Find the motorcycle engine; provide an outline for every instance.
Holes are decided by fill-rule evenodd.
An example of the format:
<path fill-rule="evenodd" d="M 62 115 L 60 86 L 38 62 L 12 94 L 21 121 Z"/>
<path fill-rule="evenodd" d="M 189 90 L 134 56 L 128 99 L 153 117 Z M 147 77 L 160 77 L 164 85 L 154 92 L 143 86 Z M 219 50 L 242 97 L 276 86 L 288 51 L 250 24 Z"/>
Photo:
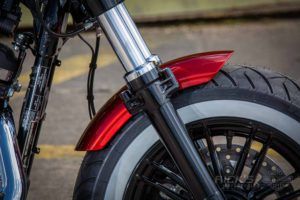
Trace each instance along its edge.
<path fill-rule="evenodd" d="M 0 33 L 7 35 L 13 35 L 13 34 L 15 30 L 18 26 L 20 20 L 21 14 L 21 10 L 19 6 L 19 0 L 0 0 Z"/>
<path fill-rule="evenodd" d="M 0 98 L 1 98 L 5 97 L 18 71 L 18 61 L 13 51 L 8 47 L 3 44 L 0 43 Z"/>

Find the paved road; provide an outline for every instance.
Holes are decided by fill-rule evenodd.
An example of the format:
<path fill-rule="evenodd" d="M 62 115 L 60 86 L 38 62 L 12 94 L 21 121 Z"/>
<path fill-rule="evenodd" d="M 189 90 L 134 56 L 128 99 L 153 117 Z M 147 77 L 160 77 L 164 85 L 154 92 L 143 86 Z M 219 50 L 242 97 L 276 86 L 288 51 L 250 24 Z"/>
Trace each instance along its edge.
<path fill-rule="evenodd" d="M 89 121 L 86 100 L 86 76 L 89 50 L 76 38 L 69 41 L 63 49 L 61 56 L 64 65 L 58 69 L 47 112 L 47 118 L 43 128 L 39 144 L 42 148 L 42 153 L 35 162 L 33 168 L 31 186 L 28 199 L 38 200 L 43 199 L 71 199 L 73 186 L 83 154 L 74 153 L 72 149 Z M 236 51 L 230 63 L 247 64 L 266 67 L 286 74 L 300 82 L 300 19 L 290 21 L 266 21 L 242 23 L 231 23 L 211 25 L 196 25 L 161 28 L 143 28 L 142 32 L 154 53 L 159 54 L 164 61 L 196 52 L 231 49 Z M 124 84 L 122 78 L 123 70 L 104 38 L 101 52 L 104 58 L 101 62 L 101 68 L 97 70 L 95 86 L 96 98 L 96 104 L 99 109 L 106 102 L 108 98 Z M 12 104 L 15 110 L 15 115 L 18 116 L 22 100 L 22 93 L 13 98 Z M 29 57 L 24 68 L 24 75 L 20 79 L 25 83 L 33 58 Z M 93 41 L 93 34 L 87 34 L 88 41 Z"/>

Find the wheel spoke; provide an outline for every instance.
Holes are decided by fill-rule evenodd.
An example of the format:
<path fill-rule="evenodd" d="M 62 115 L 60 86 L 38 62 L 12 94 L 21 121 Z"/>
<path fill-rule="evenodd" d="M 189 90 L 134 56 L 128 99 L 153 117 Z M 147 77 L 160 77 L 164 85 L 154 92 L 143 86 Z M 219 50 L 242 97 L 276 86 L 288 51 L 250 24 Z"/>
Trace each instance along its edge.
<path fill-rule="evenodd" d="M 263 199 L 269 195 L 275 192 L 275 188 L 278 191 L 282 189 L 286 184 L 290 184 L 291 182 L 297 178 L 298 178 L 299 174 L 298 172 L 295 172 L 287 176 L 281 178 L 274 183 L 266 186 L 256 191 L 254 190 L 256 189 L 251 190 L 254 191 L 249 193 L 251 195 L 248 195 L 252 197 L 255 199 Z M 272 187 L 272 186 L 276 185 L 276 188 Z"/>
<path fill-rule="evenodd" d="M 257 176 L 261 167 L 268 150 L 272 141 L 272 140 L 270 136 L 269 137 L 265 143 L 264 143 L 262 148 L 261 149 L 259 153 L 256 157 L 255 162 L 250 172 L 247 180 L 246 183 L 251 184 L 248 187 L 249 191 L 250 190 L 255 182 Z"/>
<path fill-rule="evenodd" d="M 186 188 L 186 184 L 185 184 L 183 179 L 179 175 L 172 171 L 168 168 L 163 165 L 159 164 L 155 162 L 151 162 L 152 166 L 156 169 L 163 173 L 173 180 L 177 184 L 184 188 Z"/>
<path fill-rule="evenodd" d="M 206 147 L 203 141 L 202 140 L 202 139 L 195 141 L 194 144 L 200 156 L 203 161 L 204 163 L 205 161 L 205 153 L 203 152 L 206 148 Z"/>
<path fill-rule="evenodd" d="M 232 147 L 233 134 L 232 131 L 229 130 L 226 135 L 226 141 L 227 149 L 231 149 Z"/>
<path fill-rule="evenodd" d="M 222 166 L 219 159 L 214 143 L 212 139 L 210 129 L 205 125 L 207 124 L 203 124 L 204 131 L 204 135 L 207 142 L 207 146 L 209 151 L 209 153 L 213 167 L 214 171 L 216 177 L 220 178 L 221 182 L 223 182 L 223 173 Z"/>
<path fill-rule="evenodd" d="M 195 142 L 194 143 L 199 154 L 203 162 L 205 162 L 205 155 L 203 151 L 206 147 L 203 141 L 202 140 L 201 138 L 200 140 L 198 140 Z M 213 170 L 206 165 L 207 168 L 210 173 L 211 176 L 213 176 Z"/>
<path fill-rule="evenodd" d="M 145 183 L 157 189 L 165 194 L 169 197 L 175 200 L 184 200 L 187 199 L 181 196 L 177 193 L 171 190 L 160 183 L 156 182 L 154 182 L 148 178 L 144 176 L 140 177 L 140 179 Z"/>
<path fill-rule="evenodd" d="M 200 139 L 196 141 L 197 148 L 201 151 L 205 149 L 206 147 L 202 139 Z"/>
<path fill-rule="evenodd" d="M 295 199 L 300 196 L 300 190 L 295 190 L 297 191 L 292 192 L 277 199 L 278 200 L 290 200 Z"/>
<path fill-rule="evenodd" d="M 249 137 L 246 138 L 246 142 L 245 143 L 242 151 L 238 161 L 235 168 L 234 172 L 234 176 L 236 179 L 237 182 L 243 171 L 248 155 L 251 148 L 252 141 L 257 130 L 257 128 L 255 127 L 253 127 L 249 136 Z"/>
<path fill-rule="evenodd" d="M 278 198 L 278 200 L 289 199 L 294 199 L 300 196 L 299 188 L 294 187 L 300 176 L 300 171 L 288 174 L 284 174 L 284 167 L 299 169 L 298 162 L 289 162 L 296 160 L 297 156 L 294 152 L 294 146 L 285 146 L 285 144 L 276 141 L 284 140 L 276 130 L 260 123 L 256 122 L 250 126 L 251 121 L 244 119 L 225 119 L 221 118 L 193 122 L 188 124 L 187 128 L 194 145 L 212 177 L 226 198 L 231 199 L 239 199 L 243 198 L 251 200 L 265 199 L 271 197 Z M 142 159 L 140 163 L 132 173 L 137 176 L 131 176 L 132 180 L 128 181 L 128 189 L 126 189 L 126 199 L 144 199 L 153 197 L 159 199 L 189 200 L 193 198 L 188 186 L 178 170 L 172 159 L 162 145 L 157 145 Z M 280 156 L 290 155 L 285 158 L 289 165 L 281 165 L 280 160 L 273 160 L 273 148 Z M 259 148 L 254 148 L 257 140 L 259 143 Z M 243 174 L 248 175 L 245 181 Z"/>

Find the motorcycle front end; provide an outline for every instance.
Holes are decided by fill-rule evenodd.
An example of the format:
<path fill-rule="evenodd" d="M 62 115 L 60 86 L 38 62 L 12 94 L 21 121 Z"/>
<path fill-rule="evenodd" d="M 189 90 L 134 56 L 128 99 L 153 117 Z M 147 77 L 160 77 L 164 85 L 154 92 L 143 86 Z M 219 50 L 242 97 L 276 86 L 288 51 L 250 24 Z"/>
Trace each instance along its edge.
<path fill-rule="evenodd" d="M 126 89 L 112 98 L 104 108 L 100 110 L 88 127 L 77 145 L 77 150 L 82 150 L 87 152 L 79 172 L 74 191 L 74 199 L 164 199 L 255 199 L 262 199 L 273 193 L 278 197 L 296 196 L 300 190 L 292 189 L 285 194 L 273 188 L 271 180 L 278 180 L 276 184 L 281 185 L 283 179 L 292 178 L 288 185 L 299 176 L 300 163 L 297 161 L 300 137 L 294 133 L 300 130 L 299 117 L 291 116 L 291 112 L 299 113 L 299 87 L 291 80 L 281 75 L 275 82 L 272 78 L 277 74 L 266 70 L 258 70 L 245 66 L 224 66 L 233 51 L 210 52 L 183 57 L 162 65 L 159 58 L 151 53 L 128 12 L 122 0 L 117 1 L 101 0 L 86 0 L 85 5 L 91 14 L 99 23 L 125 70 Z M 273 148 L 279 153 L 286 152 L 289 147 L 293 147 L 288 155 L 296 156 L 287 158 L 287 162 L 292 163 L 295 173 L 286 175 L 267 152 Z M 294 91 L 296 103 L 283 99 L 282 91 Z M 260 142 L 262 149 L 251 149 L 251 144 Z M 276 173 L 261 170 L 266 165 L 272 167 Z M 278 105 L 294 109 L 280 110 Z M 281 141 L 286 141 L 284 145 L 277 146 Z M 288 86 L 280 80 L 285 80 L 289 82 Z M 245 169 L 249 169 L 249 173 L 245 174 Z M 260 184 L 256 184 L 261 176 Z M 271 117 L 266 118 L 261 113 Z M 245 141 L 244 145 L 239 141 Z M 240 180 L 244 176 L 245 181 Z"/>
<path fill-rule="evenodd" d="M 152 199 L 175 200 L 226 199 L 263 199 L 272 194 L 279 199 L 291 199 L 300 195 L 300 190 L 293 186 L 292 181 L 300 177 L 300 91 L 300 87 L 292 80 L 285 76 L 266 70 L 253 68 L 246 66 L 233 66 L 225 64 L 234 51 L 219 51 L 193 54 L 163 64 L 159 57 L 150 51 L 127 10 L 122 0 L 105 0 L 33 1 L 28 0 L 29 6 L 35 14 L 35 34 L 21 34 L 14 39 L 20 53 L 17 60 L 9 48 L 0 43 L 0 199 L 25 199 L 29 186 L 29 176 L 43 120 L 52 81 L 58 61 L 59 51 L 66 40 L 94 26 L 101 27 L 124 68 L 124 77 L 127 84 L 94 116 L 75 149 L 87 152 L 79 171 L 74 190 L 74 199 L 79 200 L 96 199 L 113 200 Z M 25 51 L 33 42 L 35 60 L 21 113 L 19 130 L 17 139 L 13 116 L 9 104 L 9 99 L 20 87 L 17 80 L 25 55 Z M 70 11 L 79 28 L 71 32 L 66 32 L 67 18 Z M 273 156 L 281 155 L 294 171 L 285 172 Z M 35 101 L 36 97 L 42 97 L 40 101 Z"/>

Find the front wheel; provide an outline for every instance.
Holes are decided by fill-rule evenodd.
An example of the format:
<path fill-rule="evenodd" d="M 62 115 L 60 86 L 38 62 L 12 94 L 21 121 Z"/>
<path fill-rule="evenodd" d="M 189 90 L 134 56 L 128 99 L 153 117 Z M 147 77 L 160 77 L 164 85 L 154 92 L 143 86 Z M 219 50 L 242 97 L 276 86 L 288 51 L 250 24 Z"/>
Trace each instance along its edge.
<path fill-rule="evenodd" d="M 289 78 L 273 72 L 242 66 L 226 66 L 213 80 L 204 85 L 181 91 L 172 98 L 172 102 L 182 120 L 185 124 L 192 140 L 200 155 L 206 164 L 209 171 L 228 199 L 296 199 L 300 194 L 300 182 L 299 178 L 300 162 L 300 87 Z M 145 115 L 141 114 L 132 118 L 105 149 L 100 151 L 87 153 L 80 169 L 74 192 L 74 199 L 94 199 L 117 200 L 126 199 L 130 200 L 137 199 L 149 200 L 192 199 L 185 183 L 170 157 L 160 142 L 156 132 Z"/>

